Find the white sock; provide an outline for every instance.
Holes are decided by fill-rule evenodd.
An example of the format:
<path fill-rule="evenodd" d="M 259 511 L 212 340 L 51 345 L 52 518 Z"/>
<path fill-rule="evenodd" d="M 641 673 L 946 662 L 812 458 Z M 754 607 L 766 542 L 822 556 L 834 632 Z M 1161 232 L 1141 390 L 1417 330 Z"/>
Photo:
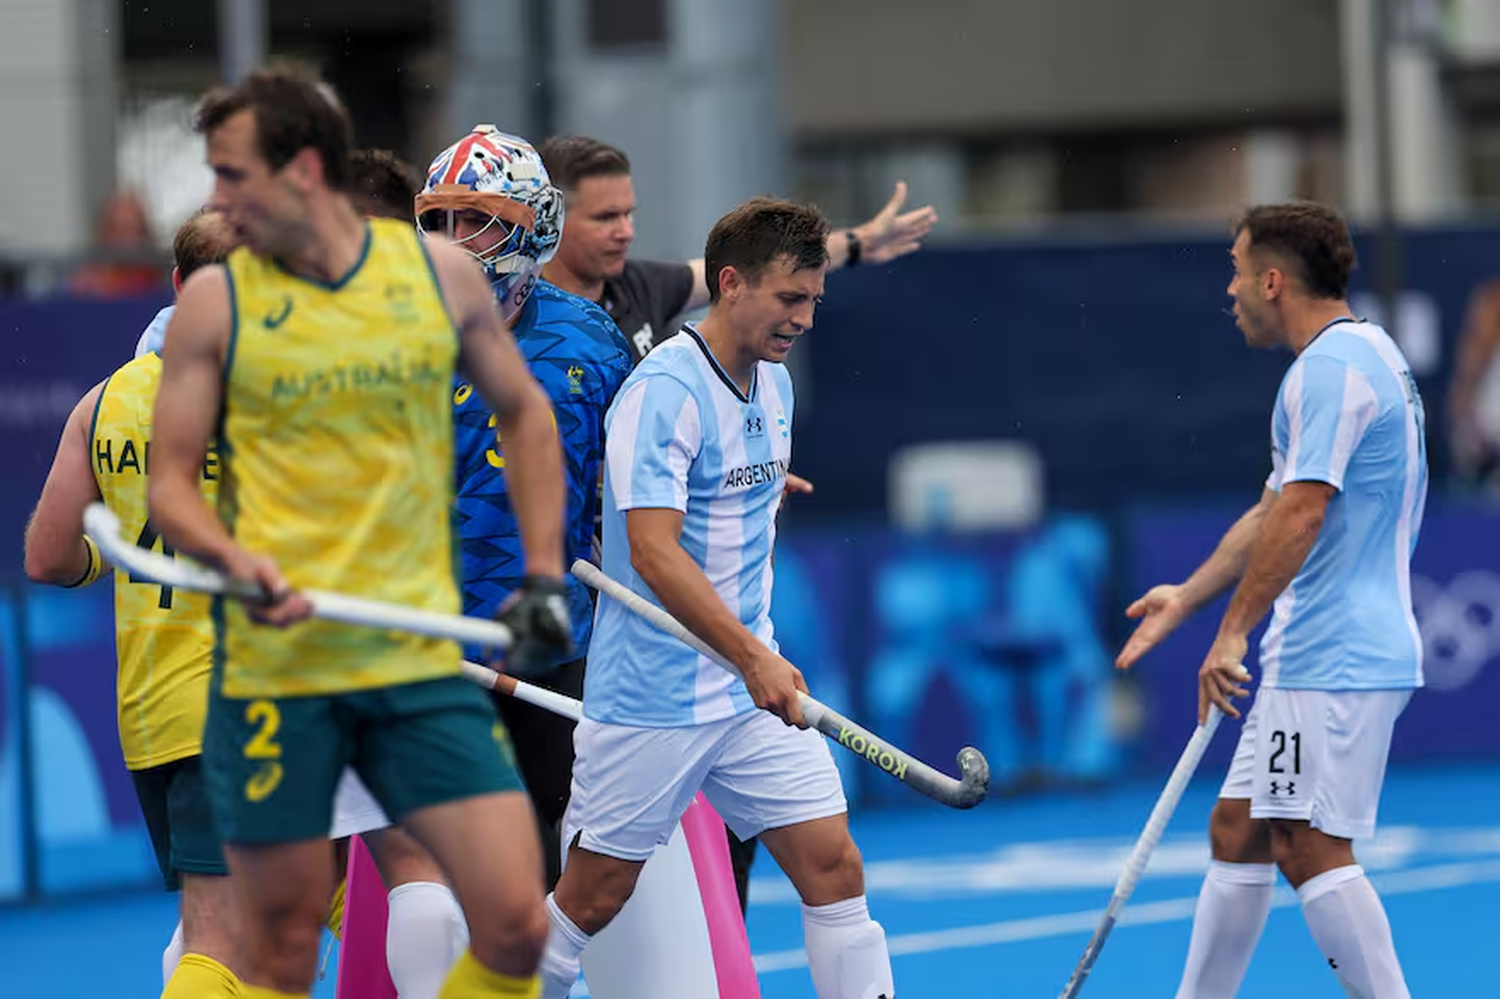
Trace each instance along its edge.
<path fill-rule="evenodd" d="M 1359 865 L 1349 865 L 1325 872 L 1305 882 L 1298 890 L 1305 920 L 1313 937 L 1347 994 L 1354 999 L 1409 999 L 1409 993 L 1395 952 L 1390 926 L 1381 902 Z"/>
<path fill-rule="evenodd" d="M 541 999 L 565 999 L 578 979 L 581 965 L 580 956 L 591 940 L 557 905 L 554 895 L 549 893 L 545 901 L 550 927 L 546 949 L 539 970 L 542 981 Z"/>
<path fill-rule="evenodd" d="M 1275 864 L 1231 863 L 1216 860 L 1211 863 L 1200 892 L 1195 913 L 1189 951 L 1176 999 L 1233 999 L 1237 993 L 1268 918 L 1276 877 Z"/>
<path fill-rule="evenodd" d="M 163 988 L 173 975 L 185 951 L 183 925 L 180 918 L 169 943 L 163 953 L 162 960 Z"/>
<path fill-rule="evenodd" d="M 469 934 L 464 914 L 451 890 L 444 884 L 432 882 L 411 882 L 396 886 L 388 895 L 389 912 L 386 945 L 387 962 L 392 981 L 401 999 L 436 999 L 452 966 L 468 946 Z"/>
<path fill-rule="evenodd" d="M 894 999 L 895 993 L 886 939 L 881 925 L 870 919 L 865 896 L 861 895 L 843 901 L 815 907 L 802 906 L 805 945 L 814 986 L 819 999 Z"/>

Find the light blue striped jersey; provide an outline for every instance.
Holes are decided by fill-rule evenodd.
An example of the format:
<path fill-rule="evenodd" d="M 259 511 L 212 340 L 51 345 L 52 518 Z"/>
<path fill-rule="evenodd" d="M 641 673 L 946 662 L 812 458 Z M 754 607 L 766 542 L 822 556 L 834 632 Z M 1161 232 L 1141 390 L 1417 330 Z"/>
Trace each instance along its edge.
<path fill-rule="evenodd" d="M 763 361 L 756 364 L 748 396 L 741 393 L 715 359 L 692 325 L 652 350 L 626 379 L 606 417 L 602 569 L 655 604 L 659 602 L 631 566 L 625 511 L 644 508 L 675 509 L 684 513 L 680 543 L 742 624 L 769 647 L 776 650 L 769 610 L 773 574 L 771 556 L 790 454 L 793 399 L 791 380 L 784 366 Z M 755 709 L 745 685 L 717 665 L 634 616 L 614 600 L 599 597 L 583 700 L 585 716 L 602 722 L 647 727 L 685 727 L 731 717 Z"/>
<path fill-rule="evenodd" d="M 1267 486 L 1279 492 L 1288 482 L 1315 481 L 1335 486 L 1319 536 L 1294 580 L 1277 599 L 1260 651 L 1263 686 L 1284 688 L 1338 690 L 1414 688 L 1422 685 L 1422 644 L 1413 613 L 1410 590 L 1410 560 L 1418 539 L 1428 484 L 1423 406 L 1410 368 L 1396 344 L 1379 326 L 1343 319 L 1325 328 L 1291 365 L 1280 386 L 1272 423 L 1273 470 Z"/>
<path fill-rule="evenodd" d="M 164 344 L 165 331 L 175 310 L 175 305 L 169 305 L 160 310 L 138 339 L 133 358 L 138 358 L 153 352 L 160 353 Z"/>

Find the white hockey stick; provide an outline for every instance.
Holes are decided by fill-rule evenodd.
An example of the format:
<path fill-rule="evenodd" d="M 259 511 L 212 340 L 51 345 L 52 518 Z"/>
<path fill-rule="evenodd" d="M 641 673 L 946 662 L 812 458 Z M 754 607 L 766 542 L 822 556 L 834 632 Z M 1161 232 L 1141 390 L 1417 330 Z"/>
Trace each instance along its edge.
<path fill-rule="evenodd" d="M 1206 721 L 1197 727 L 1173 770 L 1165 788 L 1155 804 L 1145 827 L 1129 856 L 1101 921 L 1061 995 L 1061 999 L 1075 999 L 1091 971 L 1105 943 L 1141 877 L 1210 741 L 1224 716 L 1218 706 L 1211 706 Z"/>
<path fill-rule="evenodd" d="M 499 623 L 469 617 L 421 611 L 400 605 L 317 591 L 301 591 L 312 602 L 316 617 L 348 624 L 407 631 L 423 635 L 498 648 L 509 646 L 510 631 Z M 144 549 L 120 537 L 118 518 L 102 504 L 94 503 L 85 511 L 85 529 L 107 559 L 135 576 L 172 588 L 257 601 L 262 598 L 258 590 L 246 590 L 240 582 L 198 565 Z M 463 661 L 462 676 L 481 687 L 494 690 L 575 721 L 581 717 L 581 703 L 575 699 L 517 679 L 475 662 Z"/>
<path fill-rule="evenodd" d="M 312 603 L 315 617 L 347 624 L 400 631 L 495 649 L 506 649 L 511 643 L 511 630 L 496 621 L 420 610 L 403 605 L 317 590 L 298 591 Z M 109 562 L 126 569 L 130 574 L 166 586 L 196 592 L 236 597 L 251 603 L 264 603 L 265 596 L 258 587 L 193 563 L 146 550 L 120 536 L 118 518 L 101 503 L 93 503 L 84 513 L 84 527 Z"/>
<path fill-rule="evenodd" d="M 465 660 L 462 664 L 463 676 L 480 687 L 497 691 L 576 722 L 582 718 L 582 706 L 579 700 L 517 679 L 486 666 Z"/>
<path fill-rule="evenodd" d="M 960 780 L 942 773 L 881 739 L 810 696 L 799 692 L 799 700 L 803 715 L 809 725 L 855 754 L 936 801 L 960 809 L 972 808 L 985 798 L 989 777 L 989 767 L 982 753 L 974 747 L 964 747 L 956 756 L 963 776 Z M 707 657 L 736 676 L 740 675 L 736 667 L 667 612 L 605 574 L 591 563 L 579 558 L 571 567 L 573 575 L 602 594 L 616 600 L 633 613 Z"/>

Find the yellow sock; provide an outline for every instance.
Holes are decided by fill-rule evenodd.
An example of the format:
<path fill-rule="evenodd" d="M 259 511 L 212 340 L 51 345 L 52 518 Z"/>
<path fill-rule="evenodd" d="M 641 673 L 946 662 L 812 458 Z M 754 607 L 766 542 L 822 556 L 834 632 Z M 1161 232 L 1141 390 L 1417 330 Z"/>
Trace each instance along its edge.
<path fill-rule="evenodd" d="M 336 938 L 341 939 L 342 922 L 346 897 L 347 879 L 341 879 L 331 899 L 326 924 Z"/>
<path fill-rule="evenodd" d="M 243 995 L 243 986 L 228 968 L 209 957 L 195 953 L 186 953 L 181 958 L 162 994 L 162 999 L 234 999 Z"/>
<path fill-rule="evenodd" d="M 541 980 L 537 975 L 524 979 L 515 978 L 492 971 L 479 962 L 467 949 L 452 968 L 439 994 L 439 999 L 539 999 L 541 992 Z"/>

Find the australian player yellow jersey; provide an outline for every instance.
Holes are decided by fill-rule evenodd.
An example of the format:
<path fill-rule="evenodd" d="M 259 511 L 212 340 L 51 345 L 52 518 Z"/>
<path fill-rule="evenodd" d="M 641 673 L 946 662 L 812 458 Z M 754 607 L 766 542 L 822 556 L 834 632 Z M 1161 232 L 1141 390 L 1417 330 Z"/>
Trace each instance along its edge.
<path fill-rule="evenodd" d="M 150 768 L 200 753 L 207 701 L 214 637 L 209 597 L 135 580 L 118 567 L 115 571 L 115 619 L 118 666 L 117 689 L 120 737 L 126 765 L 131 771 Z M 119 517 L 122 532 L 143 547 L 165 550 L 147 518 L 147 471 L 152 410 L 161 374 L 161 358 L 153 352 L 124 365 L 108 379 L 95 407 L 89 441 L 93 472 L 104 502 Z M 218 457 L 212 452 L 204 465 L 203 486 L 205 494 L 212 503 L 218 490 Z"/>
<path fill-rule="evenodd" d="M 331 284 L 294 275 L 241 247 L 228 258 L 233 326 L 227 355 L 221 432 L 221 515 L 240 546 L 273 557 L 292 587 L 336 591 L 449 614 L 460 612 L 452 536 L 453 464 L 451 388 L 459 343 L 419 236 L 410 224 L 372 219 L 361 258 L 348 275 Z M 459 673 L 460 653 L 455 643 L 314 620 L 283 630 L 254 625 L 237 601 L 219 605 L 223 692 L 235 698 L 328 694 L 425 680 Z"/>

